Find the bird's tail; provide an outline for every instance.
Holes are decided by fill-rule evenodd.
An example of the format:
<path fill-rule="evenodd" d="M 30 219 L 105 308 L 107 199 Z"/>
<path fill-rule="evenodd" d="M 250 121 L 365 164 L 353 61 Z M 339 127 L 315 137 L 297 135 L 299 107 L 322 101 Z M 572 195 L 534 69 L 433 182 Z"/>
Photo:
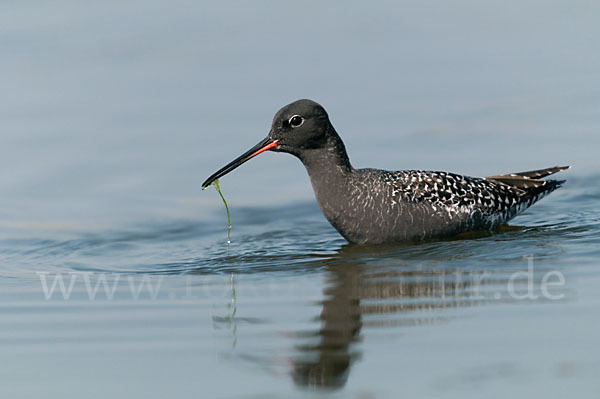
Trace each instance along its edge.
<path fill-rule="evenodd" d="M 508 185 L 522 191 L 522 197 L 526 206 L 524 209 L 530 206 L 565 183 L 565 180 L 542 180 L 542 178 L 570 168 L 570 166 L 557 166 L 554 167 L 538 170 L 486 177 L 486 179 L 495 182 Z"/>
<path fill-rule="evenodd" d="M 557 166 L 554 167 L 538 170 L 501 175 L 486 177 L 486 179 L 505 184 L 522 190 L 526 192 L 530 189 L 546 186 L 555 186 L 554 189 L 557 188 L 566 181 L 562 180 L 541 180 L 542 178 L 570 168 L 570 166 Z"/>

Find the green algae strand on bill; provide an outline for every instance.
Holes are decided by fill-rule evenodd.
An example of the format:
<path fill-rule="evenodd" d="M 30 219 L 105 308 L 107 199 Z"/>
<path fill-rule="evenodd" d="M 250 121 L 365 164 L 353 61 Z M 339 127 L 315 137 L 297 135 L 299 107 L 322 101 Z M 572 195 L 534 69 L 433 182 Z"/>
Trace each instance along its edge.
<path fill-rule="evenodd" d="M 230 244 L 231 242 L 230 238 L 231 226 L 230 212 L 228 206 L 227 202 L 224 197 L 222 193 L 220 188 L 218 178 L 211 183 L 215 188 L 223 202 L 226 209 L 227 217 L 227 243 Z M 203 190 L 207 188 L 208 187 L 203 187 Z"/>

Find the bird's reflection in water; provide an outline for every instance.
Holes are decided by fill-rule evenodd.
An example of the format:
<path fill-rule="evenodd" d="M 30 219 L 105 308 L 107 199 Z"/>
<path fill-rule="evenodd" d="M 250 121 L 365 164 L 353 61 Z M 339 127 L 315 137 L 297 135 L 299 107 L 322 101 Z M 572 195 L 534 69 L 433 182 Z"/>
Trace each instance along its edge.
<path fill-rule="evenodd" d="M 365 260 L 364 252 L 356 254 L 351 248 L 342 252 L 336 259 L 328 261 L 328 272 L 320 316 L 320 329 L 311 334 L 297 335 L 296 355 L 292 360 L 292 378 L 297 385 L 312 388 L 338 388 L 345 385 L 353 362 L 361 357 L 360 339 L 362 327 L 398 327 L 437 323 L 446 320 L 444 313 L 430 311 L 448 307 L 464 306 L 488 300 L 483 297 L 479 291 L 484 284 L 494 284 L 493 279 L 486 281 L 482 277 L 482 272 L 465 273 L 453 268 L 433 267 L 376 265 L 376 259 Z"/>
<path fill-rule="evenodd" d="M 362 326 L 360 304 L 360 290 L 361 272 L 359 266 L 350 266 L 345 268 L 341 266 L 334 266 L 328 278 L 328 284 L 324 290 L 325 298 L 322 303 L 322 311 L 320 315 L 321 328 L 309 337 L 305 337 L 304 342 L 297 345 L 297 350 L 301 353 L 293 362 L 293 377 L 296 384 L 304 386 L 331 387 L 343 386 L 346 381 L 351 363 L 359 356 L 359 352 L 351 348 L 351 344 L 356 341 Z"/>
<path fill-rule="evenodd" d="M 313 331 L 292 333 L 294 350 L 286 355 L 287 361 L 283 362 L 249 354 L 239 356 L 279 375 L 278 365 L 284 364 L 296 385 L 303 387 L 333 389 L 342 387 L 346 384 L 354 362 L 362 356 L 361 330 L 394 326 L 393 334 L 406 327 L 445 322 L 453 316 L 449 308 L 479 305 L 490 302 L 511 301 L 505 294 L 498 295 L 507 285 L 510 275 L 514 271 L 498 263 L 494 269 L 487 269 L 472 261 L 465 267 L 464 252 L 451 243 L 444 249 L 439 249 L 446 244 L 442 243 L 434 247 L 420 246 L 385 249 L 348 246 L 343 248 L 333 257 L 316 259 L 313 263 L 321 268 L 325 262 L 326 277 L 319 317 L 319 328 Z M 486 255 L 485 267 L 492 267 Z M 518 270 L 527 265 L 518 261 Z"/>

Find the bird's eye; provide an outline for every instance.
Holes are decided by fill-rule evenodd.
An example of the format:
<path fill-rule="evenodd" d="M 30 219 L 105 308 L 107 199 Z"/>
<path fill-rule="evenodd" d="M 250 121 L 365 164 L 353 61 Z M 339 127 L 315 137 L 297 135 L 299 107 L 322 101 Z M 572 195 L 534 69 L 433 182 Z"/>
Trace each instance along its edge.
<path fill-rule="evenodd" d="M 295 115 L 291 117 L 288 122 L 291 127 L 297 127 L 303 124 L 304 120 L 301 116 L 297 115 Z"/>

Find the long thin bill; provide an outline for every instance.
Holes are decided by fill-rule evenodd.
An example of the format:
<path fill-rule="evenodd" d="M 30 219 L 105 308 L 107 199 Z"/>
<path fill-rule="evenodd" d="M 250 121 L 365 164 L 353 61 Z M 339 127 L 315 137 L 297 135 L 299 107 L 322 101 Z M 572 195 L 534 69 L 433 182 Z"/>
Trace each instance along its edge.
<path fill-rule="evenodd" d="M 203 189 L 207 187 L 215 180 L 225 175 L 241 165 L 247 161 L 263 152 L 276 147 L 279 140 L 273 140 L 267 137 L 243 154 L 216 172 L 206 179 L 202 186 Z"/>

